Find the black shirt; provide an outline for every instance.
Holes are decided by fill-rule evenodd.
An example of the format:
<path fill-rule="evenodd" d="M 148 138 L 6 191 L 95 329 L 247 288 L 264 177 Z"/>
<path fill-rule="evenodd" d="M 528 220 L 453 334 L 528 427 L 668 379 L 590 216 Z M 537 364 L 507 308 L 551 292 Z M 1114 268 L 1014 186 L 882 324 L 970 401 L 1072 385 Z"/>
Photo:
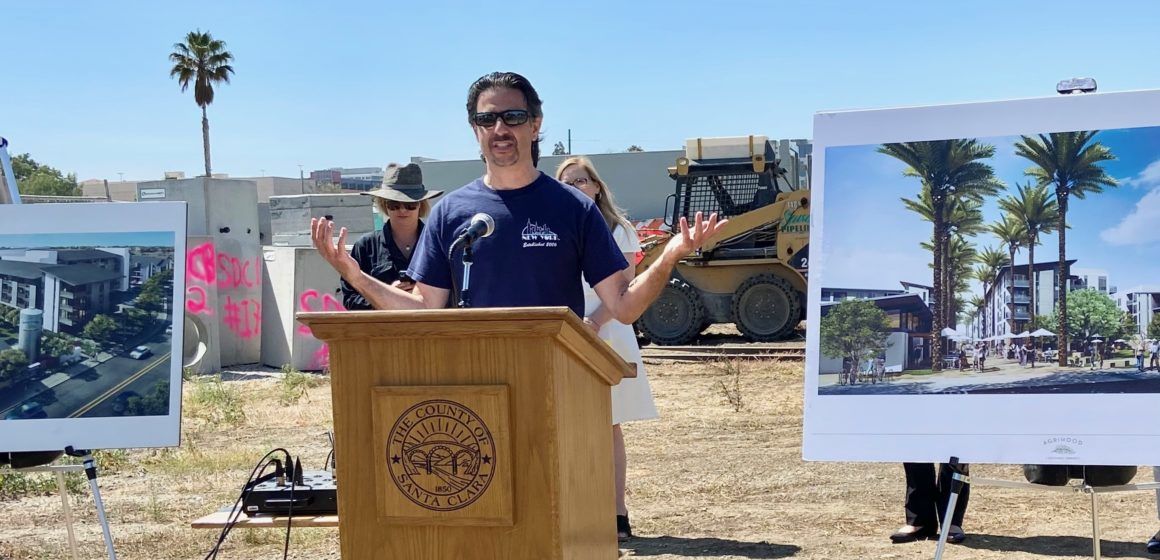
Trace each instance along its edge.
<path fill-rule="evenodd" d="M 381 230 L 365 235 L 353 244 L 351 252 L 352 257 L 358 262 L 360 269 L 376 279 L 389 285 L 397 280 L 406 279 L 405 272 L 410 267 L 411 256 L 405 254 L 395 242 L 390 232 L 389 220 L 384 223 Z M 340 279 L 340 286 L 343 296 L 343 304 L 347 310 L 370 310 L 375 308 L 362 295 L 343 279 Z M 424 224 L 420 219 L 418 229 L 419 234 L 423 232 Z"/>

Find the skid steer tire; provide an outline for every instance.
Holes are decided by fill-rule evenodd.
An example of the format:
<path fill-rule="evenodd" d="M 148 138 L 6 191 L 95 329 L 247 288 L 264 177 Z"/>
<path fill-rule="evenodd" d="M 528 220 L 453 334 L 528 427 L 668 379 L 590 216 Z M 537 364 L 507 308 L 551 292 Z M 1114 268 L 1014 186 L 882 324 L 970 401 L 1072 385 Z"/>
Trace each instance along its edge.
<path fill-rule="evenodd" d="M 734 293 L 732 308 L 735 325 L 747 339 L 758 342 L 767 342 L 780 340 L 788 336 L 798 324 L 801 314 L 798 294 L 786 280 L 771 274 L 759 274 L 746 279 Z"/>
<path fill-rule="evenodd" d="M 672 278 L 658 297 L 635 323 L 636 328 L 646 337 L 654 343 L 660 345 L 681 345 L 689 343 L 701 333 L 705 319 L 705 308 L 697 290 L 679 278 Z"/>

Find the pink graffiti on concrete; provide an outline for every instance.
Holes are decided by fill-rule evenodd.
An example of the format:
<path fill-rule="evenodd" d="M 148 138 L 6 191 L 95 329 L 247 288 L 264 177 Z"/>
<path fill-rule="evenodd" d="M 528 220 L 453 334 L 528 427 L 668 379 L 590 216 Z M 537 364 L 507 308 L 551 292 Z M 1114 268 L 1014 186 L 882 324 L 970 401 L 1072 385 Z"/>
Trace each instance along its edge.
<path fill-rule="evenodd" d="M 229 295 L 225 295 L 223 309 L 223 323 L 228 329 L 240 338 L 247 339 L 260 335 L 261 323 L 261 304 L 259 300 L 243 298 L 236 300 Z"/>
<path fill-rule="evenodd" d="M 310 289 L 303 292 L 299 300 L 299 311 L 344 311 L 345 309 L 342 302 L 329 293 L 320 293 L 318 290 Z M 310 336 L 312 333 L 309 327 L 305 325 L 299 325 L 298 330 L 299 334 Z"/>
<path fill-rule="evenodd" d="M 213 310 L 208 306 L 206 292 L 203 286 L 192 285 L 187 287 L 186 292 L 186 310 L 191 313 L 197 315 L 213 315 Z"/>
<path fill-rule="evenodd" d="M 310 368 L 312 370 L 321 370 L 329 368 L 330 362 L 329 349 L 328 345 L 324 343 L 319 348 L 312 356 Z"/>
<path fill-rule="evenodd" d="M 219 252 L 217 256 L 219 287 L 226 289 L 231 289 L 241 287 L 254 287 L 260 285 L 260 261 L 256 259 L 252 262 L 248 260 L 242 260 L 226 253 Z"/>
<path fill-rule="evenodd" d="M 339 299 L 329 293 L 321 293 L 313 288 L 303 292 L 299 299 L 299 311 L 344 311 L 345 307 Z M 309 369 L 320 370 L 329 368 L 330 363 L 329 348 L 324 342 L 312 355 Z M 305 325 L 298 325 L 298 334 L 302 336 L 312 336 L 312 331 Z"/>
<path fill-rule="evenodd" d="M 223 325 L 236 336 L 247 339 L 260 335 L 261 323 L 261 300 L 227 293 L 219 298 L 217 309 L 212 306 L 209 299 L 210 290 L 227 292 L 239 288 L 252 288 L 260 285 L 260 260 L 245 261 L 216 249 L 212 242 L 205 242 L 189 250 L 186 257 L 186 311 L 193 314 L 213 316 L 220 313 Z"/>

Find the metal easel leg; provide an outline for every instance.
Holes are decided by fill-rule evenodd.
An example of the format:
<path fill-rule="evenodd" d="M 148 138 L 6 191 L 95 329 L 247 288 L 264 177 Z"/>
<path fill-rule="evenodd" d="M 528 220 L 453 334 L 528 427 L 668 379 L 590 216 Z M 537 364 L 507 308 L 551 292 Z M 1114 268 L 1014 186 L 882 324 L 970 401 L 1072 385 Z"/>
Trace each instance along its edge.
<path fill-rule="evenodd" d="M 962 471 L 962 467 L 957 457 L 951 457 L 948 464 L 952 471 L 952 479 L 951 490 L 947 506 L 940 528 L 939 536 L 936 548 L 935 560 L 941 560 L 942 556 L 947 540 L 954 513 L 960 493 L 965 485 L 970 483 L 970 477 Z"/>
<path fill-rule="evenodd" d="M 77 550 L 73 524 L 73 519 L 64 474 L 60 471 L 56 471 L 55 474 L 65 516 L 66 526 L 70 555 L 73 560 L 78 560 Z"/>
<path fill-rule="evenodd" d="M 1089 487 L 1087 491 L 1091 494 L 1091 510 L 1093 538 L 1093 560 L 1101 560 L 1101 534 L 1099 520 L 1097 492 L 1093 489 Z"/>

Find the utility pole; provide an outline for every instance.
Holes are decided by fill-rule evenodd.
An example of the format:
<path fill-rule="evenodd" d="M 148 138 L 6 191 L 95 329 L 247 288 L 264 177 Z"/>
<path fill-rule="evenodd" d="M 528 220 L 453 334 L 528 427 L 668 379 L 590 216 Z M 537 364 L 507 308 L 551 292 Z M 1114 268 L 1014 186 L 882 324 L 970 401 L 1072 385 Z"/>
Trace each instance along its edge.
<path fill-rule="evenodd" d="M 298 164 L 300 171 L 300 186 L 301 194 L 306 194 L 305 191 L 304 175 L 303 168 L 302 164 Z"/>
<path fill-rule="evenodd" d="M 571 133 L 571 129 L 569 128 L 567 132 L 567 151 L 568 155 L 572 155 L 572 146 Z"/>

